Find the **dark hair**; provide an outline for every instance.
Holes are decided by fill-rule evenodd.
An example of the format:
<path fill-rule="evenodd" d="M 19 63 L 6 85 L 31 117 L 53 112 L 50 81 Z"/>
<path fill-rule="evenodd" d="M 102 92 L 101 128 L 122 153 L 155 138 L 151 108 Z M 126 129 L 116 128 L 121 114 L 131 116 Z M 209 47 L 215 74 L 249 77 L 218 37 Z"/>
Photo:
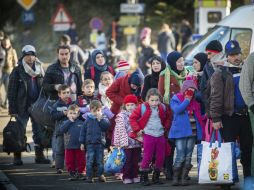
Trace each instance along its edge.
<path fill-rule="evenodd" d="M 98 100 L 92 100 L 90 104 L 90 110 L 101 108 L 102 108 L 102 103 Z"/>
<path fill-rule="evenodd" d="M 61 36 L 60 41 L 64 43 L 64 44 L 68 44 L 66 43 L 71 42 L 71 39 L 69 35 L 65 34 Z"/>
<path fill-rule="evenodd" d="M 150 89 L 149 89 L 146 95 L 146 101 L 148 101 L 151 96 L 158 96 L 160 100 L 161 101 L 162 101 L 162 97 L 158 89 L 156 88 L 152 88 Z"/>
<path fill-rule="evenodd" d="M 59 45 L 57 49 L 57 53 L 59 53 L 59 50 L 62 49 L 68 49 L 70 53 L 70 46 L 66 45 Z"/>
<path fill-rule="evenodd" d="M 74 111 L 78 109 L 79 111 L 79 106 L 75 105 L 77 104 L 73 104 L 68 107 L 68 111 Z"/>
<path fill-rule="evenodd" d="M 63 84 L 59 86 L 58 89 L 58 93 L 60 93 L 60 92 L 70 88 L 68 85 L 64 84 Z"/>

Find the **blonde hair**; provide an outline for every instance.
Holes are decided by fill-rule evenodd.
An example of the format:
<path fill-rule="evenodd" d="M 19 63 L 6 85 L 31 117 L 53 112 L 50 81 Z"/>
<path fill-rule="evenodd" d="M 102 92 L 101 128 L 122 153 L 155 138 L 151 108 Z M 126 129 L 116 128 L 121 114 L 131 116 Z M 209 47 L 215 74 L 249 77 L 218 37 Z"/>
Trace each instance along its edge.
<path fill-rule="evenodd" d="M 106 75 L 110 75 L 111 79 L 113 80 L 114 77 L 113 76 L 109 71 L 103 71 L 100 76 L 100 80 L 102 80 L 103 76 Z"/>
<path fill-rule="evenodd" d="M 73 104 L 68 107 L 68 111 L 74 111 L 78 110 L 79 112 L 79 106 L 75 104 Z"/>
<path fill-rule="evenodd" d="M 88 79 L 84 80 L 82 87 L 84 87 L 90 84 L 94 86 L 95 86 L 95 84 L 93 80 L 91 79 Z"/>

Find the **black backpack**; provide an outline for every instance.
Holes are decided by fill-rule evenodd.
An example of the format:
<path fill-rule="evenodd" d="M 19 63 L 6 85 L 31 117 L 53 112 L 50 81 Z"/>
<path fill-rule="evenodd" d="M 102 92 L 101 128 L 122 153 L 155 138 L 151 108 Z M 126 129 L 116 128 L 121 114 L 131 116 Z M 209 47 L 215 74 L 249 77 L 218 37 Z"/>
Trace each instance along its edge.
<path fill-rule="evenodd" d="M 5 128 L 4 127 L 3 134 L 3 152 L 7 152 L 9 154 L 12 152 L 21 152 L 26 151 L 26 146 L 30 147 L 29 143 L 28 145 L 27 143 L 27 139 L 25 135 L 25 130 L 21 123 L 16 120 L 17 121 L 12 121 L 12 117 L 11 116 L 10 120 Z"/>

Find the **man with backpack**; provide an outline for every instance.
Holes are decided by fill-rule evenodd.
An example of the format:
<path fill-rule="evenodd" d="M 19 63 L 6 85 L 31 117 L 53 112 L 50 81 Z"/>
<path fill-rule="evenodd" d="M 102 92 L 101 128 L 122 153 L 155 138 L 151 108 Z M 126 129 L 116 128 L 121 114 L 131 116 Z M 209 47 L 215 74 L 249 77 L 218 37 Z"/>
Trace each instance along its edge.
<path fill-rule="evenodd" d="M 253 139 L 252 135 L 251 126 L 248 114 L 248 110 L 246 105 L 243 100 L 239 87 L 239 83 L 241 72 L 242 64 L 243 64 L 241 56 L 241 49 L 238 42 L 235 40 L 231 40 L 226 43 L 225 47 L 225 51 L 227 60 L 223 66 L 217 66 L 210 80 L 210 85 L 211 87 L 209 100 L 208 115 L 212 120 L 214 130 L 220 130 L 224 142 L 235 142 L 239 138 L 240 142 L 241 156 L 241 162 L 243 166 L 243 171 L 244 179 L 251 176 L 251 152 Z M 229 188 L 226 185 L 225 189 Z"/>
<path fill-rule="evenodd" d="M 40 91 L 43 77 L 44 75 L 44 71 L 42 67 L 41 62 L 38 61 L 35 48 L 31 45 L 25 45 L 22 50 L 22 56 L 19 60 L 18 65 L 12 71 L 10 75 L 7 95 L 9 103 L 9 114 L 13 117 L 15 117 L 17 122 L 25 129 L 27 125 L 29 118 L 31 118 L 33 135 L 33 140 L 35 144 L 35 163 L 46 164 L 50 163 L 50 161 L 44 157 L 42 144 L 43 140 L 41 135 L 43 128 L 40 124 L 36 123 L 29 113 L 28 108 L 36 101 L 39 96 Z M 21 151 L 15 152 L 14 150 L 14 165 L 22 165 L 23 163 L 21 159 Z M 19 138 L 25 138 L 25 135 L 26 134 L 19 134 L 23 136 Z"/>

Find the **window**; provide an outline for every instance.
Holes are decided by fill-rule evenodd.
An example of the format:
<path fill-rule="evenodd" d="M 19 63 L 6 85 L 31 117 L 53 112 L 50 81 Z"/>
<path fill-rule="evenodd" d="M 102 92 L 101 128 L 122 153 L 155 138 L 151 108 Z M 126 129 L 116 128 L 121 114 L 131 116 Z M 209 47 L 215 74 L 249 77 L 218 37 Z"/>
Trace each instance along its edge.
<path fill-rule="evenodd" d="M 208 23 L 215 23 L 219 22 L 222 18 L 222 13 L 218 11 L 215 12 L 215 11 L 211 12 L 208 12 L 207 15 Z"/>

